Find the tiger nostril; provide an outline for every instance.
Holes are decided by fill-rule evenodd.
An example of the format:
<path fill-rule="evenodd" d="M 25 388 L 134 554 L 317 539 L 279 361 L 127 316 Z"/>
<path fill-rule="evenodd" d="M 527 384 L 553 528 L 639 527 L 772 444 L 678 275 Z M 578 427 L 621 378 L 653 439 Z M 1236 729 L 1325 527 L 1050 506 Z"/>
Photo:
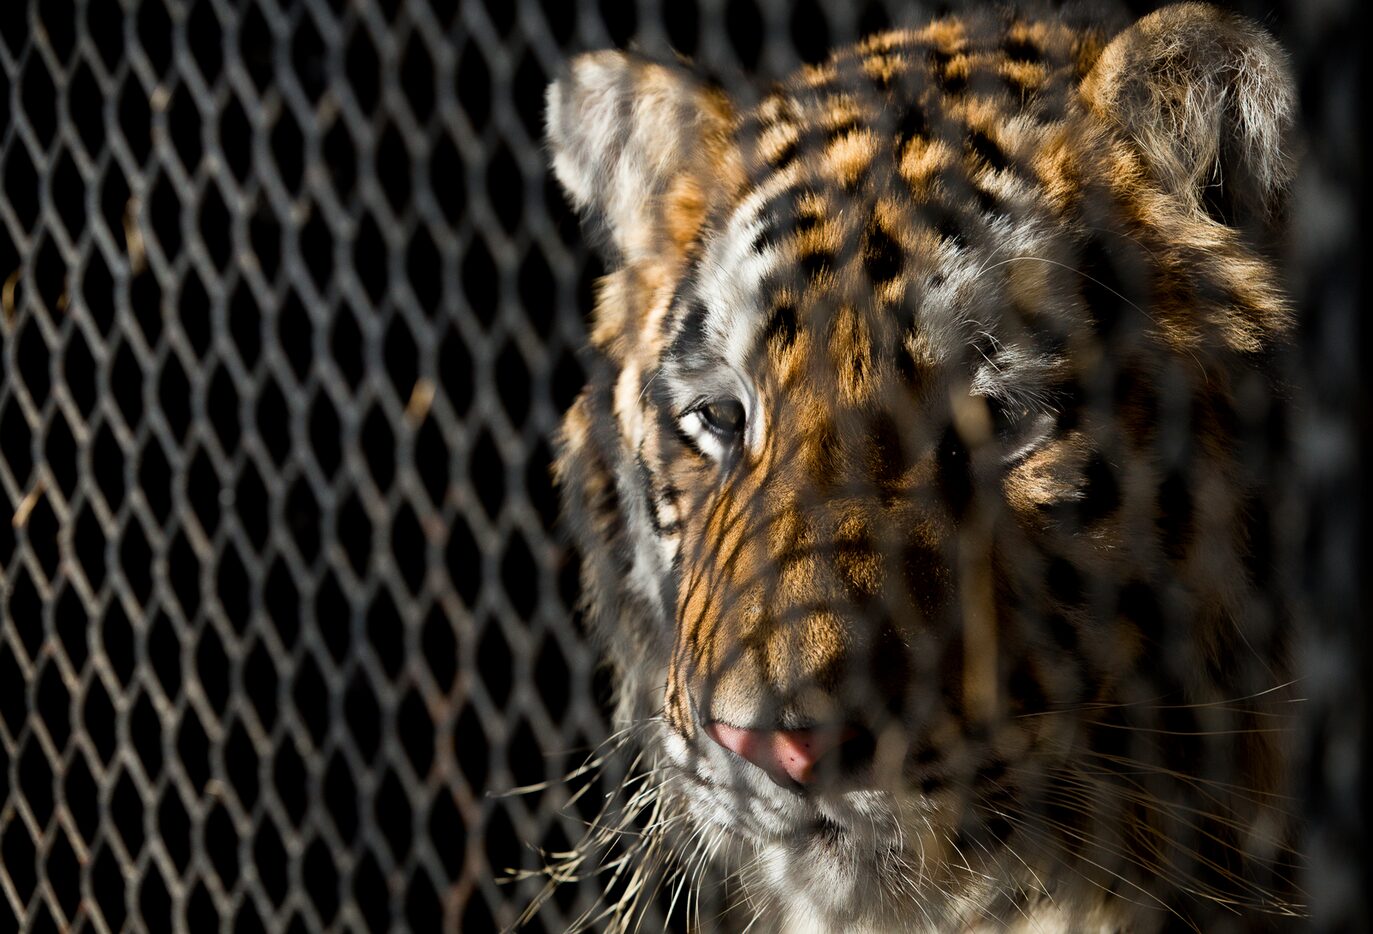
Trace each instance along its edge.
<path fill-rule="evenodd" d="M 716 720 L 705 725 L 705 731 L 716 743 L 763 770 L 778 784 L 787 787 L 813 784 L 817 777 L 817 768 L 821 762 L 845 744 L 860 737 L 860 731 L 850 726 L 835 726 L 788 730 L 769 730 L 740 728 Z"/>

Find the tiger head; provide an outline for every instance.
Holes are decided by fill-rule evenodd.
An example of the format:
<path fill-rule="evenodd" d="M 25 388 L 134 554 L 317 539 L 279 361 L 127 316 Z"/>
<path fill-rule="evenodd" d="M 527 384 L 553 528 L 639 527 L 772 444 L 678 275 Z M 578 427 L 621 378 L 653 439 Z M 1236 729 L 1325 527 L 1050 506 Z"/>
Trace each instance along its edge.
<path fill-rule="evenodd" d="M 1251 23 L 1199 4 L 1168 7 L 1124 29 L 1004 14 L 939 19 L 920 29 L 879 34 L 747 101 L 733 98 L 680 64 L 609 51 L 580 56 L 548 91 L 548 136 L 554 172 L 610 259 L 593 314 L 588 385 L 563 423 L 557 469 L 567 521 L 582 557 L 587 617 L 612 663 L 620 719 L 639 726 L 660 795 L 682 819 L 673 848 L 725 835 L 752 905 L 782 929 L 948 930 L 1015 919 L 1056 919 L 1068 929 L 1131 922 L 1143 930 L 1218 907 L 1260 914 L 1296 910 L 1282 800 L 1287 670 L 1282 616 L 1270 594 L 1263 483 L 1275 406 L 1269 360 L 1290 326 L 1273 253 L 1290 182 L 1293 91 L 1281 50 Z"/>

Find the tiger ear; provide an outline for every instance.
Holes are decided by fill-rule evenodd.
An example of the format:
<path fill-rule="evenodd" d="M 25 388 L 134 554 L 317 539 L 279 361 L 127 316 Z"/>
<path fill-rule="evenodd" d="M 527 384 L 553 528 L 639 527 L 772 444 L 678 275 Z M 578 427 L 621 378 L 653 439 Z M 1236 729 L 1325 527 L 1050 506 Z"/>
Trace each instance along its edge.
<path fill-rule="evenodd" d="M 1110 42 L 1081 86 L 1088 108 L 1134 143 L 1162 186 L 1196 209 L 1232 225 L 1267 227 L 1281 216 L 1294 171 L 1291 138 L 1297 97 L 1286 57 L 1277 43 L 1253 22 L 1202 3 L 1185 3 L 1167 7 L 1145 16 Z"/>
<path fill-rule="evenodd" d="M 588 222 L 604 231 L 622 260 L 630 261 L 681 254 L 699 227 L 712 186 L 726 185 L 738 170 L 730 135 L 733 111 L 727 98 L 684 67 L 657 63 L 621 51 L 603 51 L 577 56 L 564 77 L 550 84 L 547 93 L 547 136 L 554 174 Z"/>

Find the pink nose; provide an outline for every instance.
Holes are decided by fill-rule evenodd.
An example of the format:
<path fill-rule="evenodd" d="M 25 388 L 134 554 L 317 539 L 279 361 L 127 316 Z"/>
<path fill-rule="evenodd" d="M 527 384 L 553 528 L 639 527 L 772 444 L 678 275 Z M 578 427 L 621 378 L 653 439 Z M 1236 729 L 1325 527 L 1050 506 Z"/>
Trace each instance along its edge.
<path fill-rule="evenodd" d="M 852 728 L 825 728 L 775 731 L 741 728 L 713 721 L 705 726 L 706 733 L 720 745 L 767 772 L 779 784 L 787 784 L 782 775 L 796 783 L 807 784 L 814 781 L 815 764 L 858 732 Z"/>

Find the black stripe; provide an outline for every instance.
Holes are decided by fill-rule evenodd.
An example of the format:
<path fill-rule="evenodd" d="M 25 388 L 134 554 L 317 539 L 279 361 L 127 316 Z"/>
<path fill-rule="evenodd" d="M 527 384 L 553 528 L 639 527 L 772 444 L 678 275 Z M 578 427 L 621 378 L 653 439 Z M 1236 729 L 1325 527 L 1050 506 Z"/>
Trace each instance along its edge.
<path fill-rule="evenodd" d="M 686 359 L 694 356 L 705 345 L 706 327 L 709 310 L 701 299 L 692 299 L 686 309 L 686 313 L 682 317 L 680 326 L 669 350 L 669 357 L 676 359 Z"/>
<path fill-rule="evenodd" d="M 869 281 L 873 285 L 884 283 L 900 275 L 904 267 L 904 256 L 900 245 L 881 227 L 875 224 L 866 232 L 863 254 L 863 262 Z"/>
<path fill-rule="evenodd" d="M 972 131 L 967 138 L 968 147 L 974 155 L 993 169 L 999 171 L 1006 169 L 1009 165 L 1009 160 L 998 144 L 982 131 Z"/>
<path fill-rule="evenodd" d="M 771 345 L 775 341 L 779 349 L 783 350 L 787 349 L 794 343 L 797 331 L 796 311 L 794 306 L 786 302 L 775 307 L 769 318 L 763 333 L 763 340 L 765 345 Z"/>
<path fill-rule="evenodd" d="M 1035 63 L 1043 61 L 1043 51 L 1030 40 L 1009 38 L 1003 46 L 1004 52 L 1009 60 L 1018 62 Z"/>

